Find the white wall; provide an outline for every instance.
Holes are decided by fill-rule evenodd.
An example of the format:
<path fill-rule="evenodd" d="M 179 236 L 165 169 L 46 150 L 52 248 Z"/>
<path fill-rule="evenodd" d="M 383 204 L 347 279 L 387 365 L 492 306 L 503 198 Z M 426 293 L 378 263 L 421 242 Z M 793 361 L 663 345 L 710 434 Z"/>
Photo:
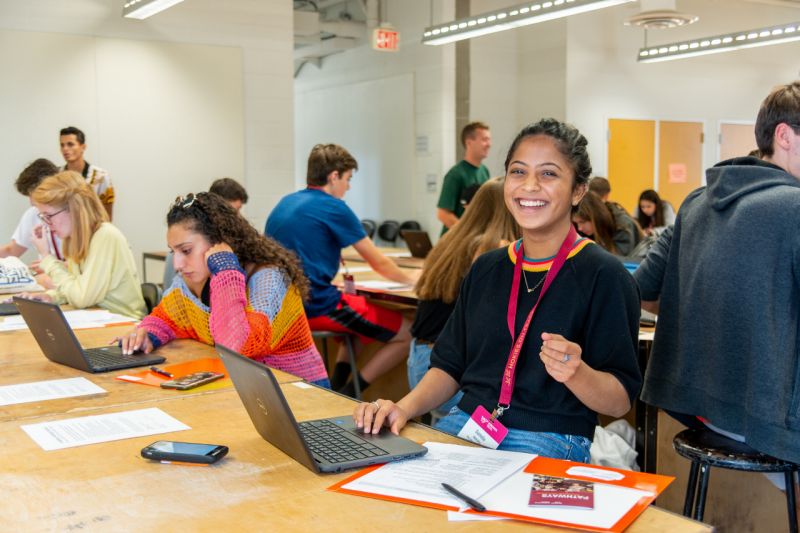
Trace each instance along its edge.
<path fill-rule="evenodd" d="M 755 120 L 760 104 L 773 86 L 790 82 L 798 78 L 800 42 L 791 43 L 657 63 L 639 64 L 636 60 L 639 48 L 644 45 L 644 31 L 621 26 L 622 20 L 638 12 L 639 4 L 633 3 L 568 18 L 567 86 L 567 119 L 577 125 L 588 137 L 593 166 L 598 174 L 606 175 L 606 131 L 608 118 L 648 118 L 706 120 L 704 164 L 707 168 L 716 162 L 717 146 L 716 142 L 717 124 L 720 120 Z M 662 44 L 800 20 L 800 10 L 748 2 L 718 2 L 711 0 L 679 0 L 676 8 L 700 17 L 699 21 L 687 27 L 648 32 L 648 45 Z"/>
<path fill-rule="evenodd" d="M 345 197 L 346 204 L 362 219 L 370 219 L 375 221 L 394 220 L 401 223 L 415 218 L 414 161 L 415 153 L 414 122 L 407 119 L 414 116 L 414 77 L 412 73 L 378 80 L 372 80 L 341 87 L 334 87 L 298 94 L 295 99 L 296 133 L 295 149 L 296 189 L 306 188 L 306 162 L 313 146 L 321 142 L 338 144 L 347 148 L 360 165 L 351 182 L 351 188 Z"/>
<path fill-rule="evenodd" d="M 353 50 L 323 58 L 321 70 L 307 63 L 295 79 L 299 135 L 295 158 L 297 187 L 304 186 L 308 153 L 312 144 L 330 142 L 325 135 L 314 136 L 313 131 L 328 131 L 330 118 L 336 111 L 324 113 L 305 112 L 306 96 L 317 91 L 341 89 L 340 93 L 327 93 L 347 95 L 359 90 L 359 85 L 375 80 L 413 80 L 413 107 L 390 123 L 382 123 L 380 147 L 370 137 L 371 131 L 357 131 L 348 116 L 338 125 L 349 144 L 344 146 L 354 154 L 366 154 L 359 161 L 366 157 L 375 168 L 382 168 L 379 176 L 369 175 L 363 170 L 356 174 L 352 187 L 370 186 L 376 179 L 375 190 L 389 191 L 399 187 L 406 191 L 414 191 L 410 207 L 401 205 L 393 197 L 381 198 L 382 211 L 373 217 L 378 221 L 392 218 L 400 210 L 419 222 L 433 237 L 438 236 L 441 226 L 435 215 L 443 176 L 455 162 L 455 95 L 455 45 L 423 46 L 420 41 L 424 28 L 431 25 L 431 0 L 387 0 L 390 21 L 401 34 L 400 52 L 394 53 L 373 51 L 367 43 Z M 433 23 L 453 19 L 455 10 L 454 0 L 433 0 Z M 408 155 L 407 141 L 409 130 L 414 137 L 425 135 L 430 139 L 429 156 Z M 366 218 L 367 209 L 355 195 L 344 197 L 360 218 Z M 428 174 L 436 175 L 437 187 L 436 191 L 427 191 L 425 181 Z M 364 103 L 359 118 L 376 104 L 371 100 Z M 383 105 L 405 105 L 400 102 L 387 102 Z M 405 94 L 397 93 L 397 97 L 407 101 Z"/>
<path fill-rule="evenodd" d="M 206 189 L 213 179 L 226 175 L 243 182 L 251 198 L 243 213 L 260 229 L 275 203 L 294 188 L 293 46 L 292 4 L 285 0 L 188 0 L 144 21 L 121 18 L 122 4 L 117 0 L 5 0 L 0 3 L 0 29 L 48 33 L 68 44 L 66 50 L 45 41 L 0 49 L 0 55 L 14 69 L 26 68 L 22 77 L 0 76 L 0 106 L 8 102 L 11 114 L 2 111 L 4 130 L 26 133 L 0 148 L 12 154 L 0 162 L 0 210 L 0 239 L 9 238 L 16 224 L 7 221 L 9 211 L 22 212 L 28 203 L 9 186 L 29 160 L 45 155 L 60 163 L 56 130 L 71 123 L 87 131 L 88 159 L 110 170 L 118 194 L 114 221 L 131 240 L 138 261 L 142 251 L 165 250 L 164 227 L 154 234 L 138 230 L 141 214 L 153 206 L 160 224 L 166 212 L 165 199 L 137 200 L 136 194 L 173 196 L 172 184 L 184 179 L 196 190 Z M 139 98 L 117 101 L 117 89 L 128 90 L 136 86 Z M 157 118 L 155 111 L 163 93 L 175 97 Z M 158 265 L 150 261 L 148 274 L 151 280 L 158 279 Z M 128 121 L 136 135 L 125 135 L 119 121 Z M 152 129 L 148 137 L 140 133 L 143 121 Z M 69 73 L 72 83 L 53 87 Z M 83 40 L 78 36 L 102 37 L 107 39 Z M 168 159 L 159 155 L 168 149 L 173 155 Z M 141 161 L 142 167 L 132 167 L 131 161 Z M 190 47 L 170 43 L 211 46 Z"/>
<path fill-rule="evenodd" d="M 493 175 L 501 173 L 506 150 L 514 136 L 523 126 L 546 116 L 572 122 L 587 136 L 594 169 L 597 174 L 607 175 L 606 136 L 608 118 L 650 118 L 697 120 L 706 122 L 704 167 L 716 164 L 718 122 L 728 120 L 755 120 L 759 105 L 773 86 L 798 78 L 800 42 L 652 64 L 640 64 L 636 61 L 639 48 L 644 45 L 644 30 L 623 26 L 622 21 L 642 10 L 639 1 L 624 5 L 471 39 L 471 86 L 470 119 L 486 121 L 492 129 L 493 147 L 486 162 Z M 677 9 L 700 16 L 699 22 L 686 27 L 648 32 L 648 44 L 653 45 L 800 20 L 800 9 L 740 1 L 678 0 Z M 518 3 L 514 0 L 471 0 L 473 15 Z"/>

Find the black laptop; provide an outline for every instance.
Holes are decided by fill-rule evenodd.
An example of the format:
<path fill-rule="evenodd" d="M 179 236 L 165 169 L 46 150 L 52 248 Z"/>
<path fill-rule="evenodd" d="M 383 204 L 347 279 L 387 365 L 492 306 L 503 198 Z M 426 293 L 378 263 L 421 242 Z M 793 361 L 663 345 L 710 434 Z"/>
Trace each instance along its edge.
<path fill-rule="evenodd" d="M 408 246 L 410 252 L 413 257 L 424 259 L 433 247 L 427 232 L 423 231 L 407 230 L 403 230 L 401 233 L 403 238 Z"/>
<path fill-rule="evenodd" d="M 82 348 L 58 305 L 15 297 L 14 302 L 42 351 L 49 360 L 70 367 L 92 373 L 98 373 L 136 367 L 160 364 L 167 360 L 163 357 L 150 354 L 132 355 L 123 355 L 120 347 L 114 346 L 86 349 Z"/>
<path fill-rule="evenodd" d="M 384 428 L 376 435 L 366 434 L 355 425 L 352 414 L 344 416 L 297 423 L 277 381 L 269 368 L 216 343 L 218 354 L 257 431 L 268 442 L 315 473 L 326 472 L 340 472 L 347 469 L 384 463 L 421 456 L 427 453 L 426 448 L 406 438 L 397 436 Z"/>
<path fill-rule="evenodd" d="M 14 303 L 0 303 L 0 316 L 7 316 L 18 315 L 19 311 Z"/>

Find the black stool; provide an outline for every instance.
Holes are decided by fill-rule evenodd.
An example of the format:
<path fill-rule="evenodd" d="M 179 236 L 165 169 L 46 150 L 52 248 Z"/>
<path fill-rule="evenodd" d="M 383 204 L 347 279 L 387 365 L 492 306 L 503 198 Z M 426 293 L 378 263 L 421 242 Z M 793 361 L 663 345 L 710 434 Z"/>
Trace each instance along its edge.
<path fill-rule="evenodd" d="M 715 467 L 752 472 L 781 472 L 785 473 L 790 532 L 798 533 L 798 522 L 795 504 L 794 472 L 800 470 L 800 465 L 780 460 L 757 451 L 745 444 L 726 437 L 707 428 L 696 428 L 683 431 L 674 437 L 673 445 L 678 454 L 692 461 L 683 515 L 690 518 L 694 504 L 694 520 L 702 521 L 709 480 L 710 467 Z M 700 473 L 700 488 L 695 505 L 695 494 L 698 481 L 698 469 Z"/>
<path fill-rule="evenodd" d="M 321 339 L 322 343 L 322 352 L 323 362 L 326 366 L 328 361 L 327 352 L 327 339 L 337 337 L 345 337 L 345 340 L 350 362 L 352 376 L 354 381 L 355 397 L 358 401 L 362 401 L 361 394 L 360 383 L 358 377 L 356 362 L 352 346 L 351 335 L 342 332 L 322 331 L 312 331 L 312 338 L 317 339 Z M 332 377 L 332 369 L 328 374 Z"/>

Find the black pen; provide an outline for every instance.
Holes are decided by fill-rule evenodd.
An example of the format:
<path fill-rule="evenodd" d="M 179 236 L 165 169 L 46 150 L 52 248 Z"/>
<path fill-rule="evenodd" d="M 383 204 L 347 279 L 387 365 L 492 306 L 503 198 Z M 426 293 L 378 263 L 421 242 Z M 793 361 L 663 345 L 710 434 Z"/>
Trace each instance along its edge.
<path fill-rule="evenodd" d="M 149 369 L 154 372 L 168 377 L 173 378 L 172 374 L 163 370 L 153 366 L 150 366 Z"/>
<path fill-rule="evenodd" d="M 479 512 L 485 512 L 486 508 L 477 501 L 467 496 L 448 484 L 442 483 L 443 488 L 444 488 L 453 495 L 466 503 L 473 509 Z"/>

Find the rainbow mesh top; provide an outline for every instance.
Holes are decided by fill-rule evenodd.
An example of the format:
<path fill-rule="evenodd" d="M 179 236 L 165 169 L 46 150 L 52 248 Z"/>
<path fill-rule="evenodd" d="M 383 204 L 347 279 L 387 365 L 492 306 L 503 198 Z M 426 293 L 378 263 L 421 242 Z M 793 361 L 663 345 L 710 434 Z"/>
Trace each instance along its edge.
<path fill-rule="evenodd" d="M 555 258 L 555 255 L 551 257 L 542 259 L 530 259 L 523 257 L 523 269 L 530 272 L 539 272 L 549 270 Z M 568 260 L 578 254 L 586 245 L 595 242 L 585 237 L 580 237 L 574 244 L 568 256 Z M 508 252 L 512 262 L 516 265 L 516 255 L 517 251 L 522 244 L 522 239 L 521 239 L 508 246 Z"/>
<path fill-rule="evenodd" d="M 258 271 L 247 280 L 234 254 L 222 251 L 209 257 L 208 264 L 212 274 L 210 282 L 210 307 L 204 304 L 189 290 L 179 273 L 158 306 L 137 327 L 146 329 L 155 348 L 175 338 L 190 338 L 212 345 L 218 343 L 266 365 L 304 378 L 312 382 L 327 378 L 327 372 L 313 341 L 299 292 L 278 268 L 269 268 Z"/>

